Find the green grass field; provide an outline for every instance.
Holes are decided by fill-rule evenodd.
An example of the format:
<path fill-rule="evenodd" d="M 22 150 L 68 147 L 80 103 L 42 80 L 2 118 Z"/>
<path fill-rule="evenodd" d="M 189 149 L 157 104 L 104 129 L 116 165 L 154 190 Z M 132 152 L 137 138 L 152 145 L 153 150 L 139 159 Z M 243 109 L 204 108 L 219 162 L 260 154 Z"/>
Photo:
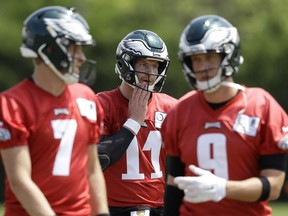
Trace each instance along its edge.
<path fill-rule="evenodd" d="M 273 216 L 287 216 L 288 214 L 288 202 L 271 202 L 270 205 L 272 207 L 273 211 Z M 4 206 L 0 205 L 0 215 L 2 216 L 3 214 L 3 207 Z"/>
<path fill-rule="evenodd" d="M 272 207 L 273 211 L 273 216 L 288 216 L 288 202 L 271 202 L 270 205 Z"/>

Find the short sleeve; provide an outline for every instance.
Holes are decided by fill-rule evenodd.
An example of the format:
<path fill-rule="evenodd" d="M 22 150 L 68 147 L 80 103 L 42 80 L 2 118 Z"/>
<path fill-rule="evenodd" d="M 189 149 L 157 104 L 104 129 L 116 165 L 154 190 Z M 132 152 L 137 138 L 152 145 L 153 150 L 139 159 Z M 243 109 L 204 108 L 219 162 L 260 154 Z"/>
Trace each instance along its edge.
<path fill-rule="evenodd" d="M 27 145 L 28 143 L 29 132 L 26 126 L 27 120 L 28 122 L 27 117 L 24 116 L 23 111 L 23 106 L 11 97 L 7 96 L 9 95 L 2 94 L 0 97 L 0 149 L 13 147 L 23 145 Z"/>

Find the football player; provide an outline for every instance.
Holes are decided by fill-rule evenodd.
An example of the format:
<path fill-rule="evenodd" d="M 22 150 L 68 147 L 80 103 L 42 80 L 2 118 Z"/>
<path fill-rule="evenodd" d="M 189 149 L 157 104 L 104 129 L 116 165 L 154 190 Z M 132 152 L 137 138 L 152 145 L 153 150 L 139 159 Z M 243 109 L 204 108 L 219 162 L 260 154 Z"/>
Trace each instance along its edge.
<path fill-rule="evenodd" d="M 103 111 L 99 103 L 95 98 L 95 93 L 86 85 L 78 83 L 80 75 L 80 68 L 87 60 L 81 47 L 94 45 L 94 40 L 90 34 L 88 25 L 84 18 L 72 8 L 67 8 L 60 6 L 48 6 L 40 9 L 31 14 L 24 22 L 23 33 L 23 44 L 20 49 L 23 57 L 32 58 L 34 65 L 33 75 L 0 95 L 0 150 L 8 181 L 5 199 L 5 211 L 4 215 L 17 216 L 33 215 L 37 216 L 58 215 L 76 216 L 109 215 L 106 194 L 105 181 L 98 158 L 96 144 L 99 140 L 100 134 L 100 127 L 103 117 Z"/>
<path fill-rule="evenodd" d="M 165 175 L 164 168 L 164 163 L 165 157 L 161 137 L 159 131 L 165 118 L 167 111 L 175 104 L 177 100 L 163 93 L 159 93 L 163 86 L 166 79 L 169 60 L 167 49 L 165 44 L 161 38 L 153 32 L 146 30 L 135 30 L 126 35 L 120 42 L 116 51 L 116 63 L 115 70 L 122 81 L 120 86 L 113 90 L 104 92 L 100 92 L 97 96 L 100 101 L 105 113 L 104 122 L 104 129 L 98 149 L 107 186 L 108 202 L 111 215 L 118 216 L 129 216 L 133 215 L 158 216 L 162 214 L 164 195 L 164 179 Z"/>
<path fill-rule="evenodd" d="M 222 17 L 214 15 L 205 15 L 194 19 L 188 24 L 181 35 L 179 47 L 179 58 L 182 64 L 185 77 L 188 82 L 194 89 L 179 99 L 179 103 L 168 113 L 161 131 L 165 148 L 169 162 L 167 188 L 165 198 L 164 215 L 178 216 L 201 215 L 248 215 L 263 216 L 272 215 L 271 210 L 267 202 L 278 198 L 282 187 L 285 175 L 285 149 L 287 149 L 287 130 L 288 122 L 286 113 L 271 95 L 261 88 L 249 88 L 234 82 L 232 77 L 238 70 L 243 61 L 240 49 L 240 40 L 237 29 L 229 22 Z"/>

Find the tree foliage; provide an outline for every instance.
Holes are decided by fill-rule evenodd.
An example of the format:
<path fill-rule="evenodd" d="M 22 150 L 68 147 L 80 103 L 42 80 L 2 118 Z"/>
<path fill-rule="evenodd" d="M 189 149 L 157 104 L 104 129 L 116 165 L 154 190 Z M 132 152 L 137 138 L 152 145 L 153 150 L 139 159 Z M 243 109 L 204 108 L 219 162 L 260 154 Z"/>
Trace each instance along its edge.
<path fill-rule="evenodd" d="M 74 6 L 87 20 L 97 44 L 94 48 L 87 50 L 87 57 L 97 60 L 97 81 L 90 87 L 97 92 L 112 89 L 120 83 L 119 79 L 114 71 L 116 47 L 122 38 L 131 31 L 137 29 L 146 29 L 154 31 L 164 39 L 168 48 L 171 62 L 166 83 L 163 91 L 178 98 L 185 93 L 190 90 L 184 78 L 181 66 L 177 58 L 178 45 L 181 32 L 191 19 L 203 14 L 216 14 L 226 18 L 237 27 L 240 33 L 242 52 L 245 60 L 239 73 L 235 76 L 235 80 L 248 86 L 259 86 L 268 90 L 279 102 L 284 108 L 288 110 L 288 102 L 285 91 L 288 74 L 286 70 L 288 63 L 285 55 L 288 50 L 287 38 L 288 34 L 288 24 L 286 24 L 286 0 L 275 1 L 271 0 L 181 0 L 177 1 L 173 0 L 112 0 L 108 1 L 98 0 L 40 0 L 36 1 L 26 0 L 1 0 L 0 5 L 0 23 L 1 29 L 0 38 L 2 42 L 0 52 L 0 91 L 5 90 L 31 74 L 33 66 L 30 60 L 24 59 L 20 56 L 19 49 L 21 42 L 21 34 L 23 21 L 33 11 L 44 6 L 53 5 Z"/>

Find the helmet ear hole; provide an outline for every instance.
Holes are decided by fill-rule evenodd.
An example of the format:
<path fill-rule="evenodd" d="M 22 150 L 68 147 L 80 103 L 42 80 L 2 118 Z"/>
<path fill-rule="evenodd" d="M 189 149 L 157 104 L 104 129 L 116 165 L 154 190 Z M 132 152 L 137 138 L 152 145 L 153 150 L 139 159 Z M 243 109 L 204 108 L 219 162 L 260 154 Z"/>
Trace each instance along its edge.
<path fill-rule="evenodd" d="M 65 61 L 67 60 L 63 60 L 60 62 L 60 66 L 65 69 L 67 69 L 69 66 L 69 62 Z"/>
<path fill-rule="evenodd" d="M 224 68 L 224 75 L 227 77 L 233 76 L 231 75 L 234 73 L 233 69 L 229 66 L 228 66 Z"/>
<path fill-rule="evenodd" d="M 136 75 L 132 72 L 129 72 L 125 73 L 124 77 L 125 75 L 125 80 L 128 81 L 133 82 L 131 81 L 135 80 L 135 77 L 132 76 Z"/>
<path fill-rule="evenodd" d="M 48 54 L 53 53 L 53 49 L 51 45 L 46 45 L 46 46 L 43 50 Z"/>
<path fill-rule="evenodd" d="M 120 69 L 124 67 L 123 66 L 121 62 L 119 61 L 117 61 L 117 65 Z"/>

